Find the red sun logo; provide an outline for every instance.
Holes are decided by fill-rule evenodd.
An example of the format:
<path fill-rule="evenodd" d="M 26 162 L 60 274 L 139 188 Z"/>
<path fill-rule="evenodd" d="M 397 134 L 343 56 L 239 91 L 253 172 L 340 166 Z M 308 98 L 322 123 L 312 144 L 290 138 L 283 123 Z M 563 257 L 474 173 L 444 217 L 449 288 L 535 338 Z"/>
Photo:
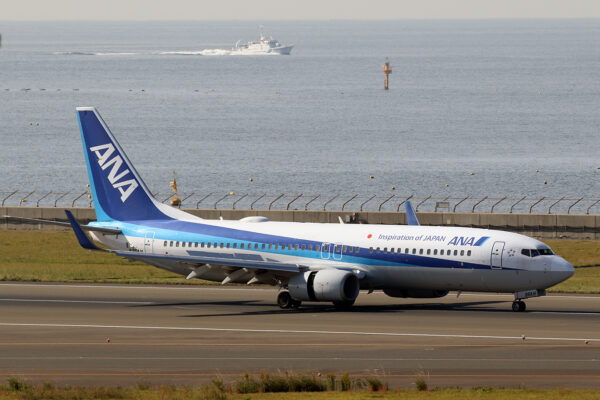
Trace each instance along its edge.
<path fill-rule="evenodd" d="M 368 234 L 367 238 L 370 238 L 368 239 L 372 238 L 372 234 Z"/>

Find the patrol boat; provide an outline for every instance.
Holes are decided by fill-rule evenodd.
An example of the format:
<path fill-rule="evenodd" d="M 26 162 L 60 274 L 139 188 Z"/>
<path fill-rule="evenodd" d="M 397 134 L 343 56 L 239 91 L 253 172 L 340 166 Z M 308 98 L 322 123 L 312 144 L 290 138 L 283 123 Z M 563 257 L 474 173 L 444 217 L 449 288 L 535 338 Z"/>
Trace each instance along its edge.
<path fill-rule="evenodd" d="M 257 55 L 262 54 L 268 54 L 289 55 L 294 45 L 283 45 L 277 40 L 264 35 L 261 26 L 260 36 L 260 40 L 256 41 L 251 41 L 245 44 L 242 44 L 240 39 L 234 46 L 231 54 L 246 54 L 250 55 L 255 54 Z"/>

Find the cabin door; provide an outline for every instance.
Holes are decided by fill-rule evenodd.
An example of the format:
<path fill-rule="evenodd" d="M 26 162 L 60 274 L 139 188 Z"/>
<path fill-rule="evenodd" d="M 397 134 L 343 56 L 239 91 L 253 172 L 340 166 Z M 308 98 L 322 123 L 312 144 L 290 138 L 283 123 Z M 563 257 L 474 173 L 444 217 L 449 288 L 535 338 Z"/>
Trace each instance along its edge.
<path fill-rule="evenodd" d="M 146 233 L 145 231 L 144 246 L 144 252 L 147 253 L 153 253 L 153 247 L 155 232 L 151 232 L 147 231 Z"/>
<path fill-rule="evenodd" d="M 329 259 L 331 255 L 333 245 L 330 243 L 322 243 L 321 250 L 321 258 L 324 259 Z"/>
<path fill-rule="evenodd" d="M 505 242 L 500 241 L 496 241 L 493 245 L 491 253 L 491 269 L 502 269 L 502 257 L 505 244 Z"/>

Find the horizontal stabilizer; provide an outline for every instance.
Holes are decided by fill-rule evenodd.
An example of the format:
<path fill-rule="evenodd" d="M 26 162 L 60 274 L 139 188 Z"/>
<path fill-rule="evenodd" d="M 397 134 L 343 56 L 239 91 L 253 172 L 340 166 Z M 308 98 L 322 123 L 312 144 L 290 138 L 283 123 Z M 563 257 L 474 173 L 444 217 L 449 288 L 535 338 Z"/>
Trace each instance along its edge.
<path fill-rule="evenodd" d="M 4 216 L 6 219 L 19 221 L 24 222 L 38 223 L 54 225 L 68 227 L 72 227 L 72 223 L 52 220 L 41 219 L 10 216 Z M 108 228 L 89 226 L 85 225 L 81 226 L 80 224 L 80 228 L 84 231 L 94 231 L 103 233 L 108 234 L 120 234 L 123 232 L 119 229 Z"/>
<path fill-rule="evenodd" d="M 405 204 L 406 209 L 407 225 L 412 225 L 416 226 L 420 225 L 415 212 L 412 207 L 411 203 L 407 200 Z"/>

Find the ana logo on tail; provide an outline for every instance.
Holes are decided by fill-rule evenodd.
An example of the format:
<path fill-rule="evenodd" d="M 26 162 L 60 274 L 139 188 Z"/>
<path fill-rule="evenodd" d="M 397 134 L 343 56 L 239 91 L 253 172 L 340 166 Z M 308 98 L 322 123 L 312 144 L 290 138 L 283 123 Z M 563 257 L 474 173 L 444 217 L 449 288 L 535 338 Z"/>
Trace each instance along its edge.
<path fill-rule="evenodd" d="M 126 175 L 130 173 L 130 169 L 126 169 L 120 172 L 119 171 L 123 162 L 121 156 L 117 154 L 114 157 L 110 158 L 115 151 L 113 144 L 109 143 L 92 147 L 89 150 L 95 153 L 98 159 L 98 163 L 102 170 L 106 170 L 110 166 L 112 166 L 108 175 L 108 181 L 112 184 L 113 188 L 118 189 L 121 194 L 121 200 L 123 204 L 139 185 L 135 179 L 122 180 Z"/>

